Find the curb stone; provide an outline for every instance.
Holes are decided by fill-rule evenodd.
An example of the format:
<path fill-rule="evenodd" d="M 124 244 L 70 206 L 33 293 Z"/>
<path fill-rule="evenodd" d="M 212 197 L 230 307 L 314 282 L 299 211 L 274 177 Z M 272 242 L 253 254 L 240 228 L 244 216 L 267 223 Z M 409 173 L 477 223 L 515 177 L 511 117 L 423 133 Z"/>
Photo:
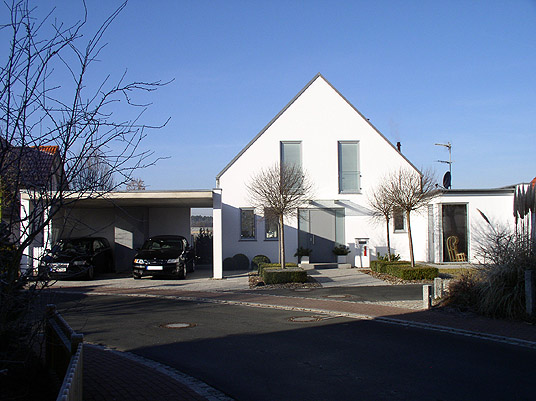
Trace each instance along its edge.
<path fill-rule="evenodd" d="M 163 364 L 127 351 L 118 351 L 105 346 L 88 343 L 84 343 L 84 346 L 96 348 L 136 362 L 144 365 L 154 370 L 166 375 L 188 387 L 195 392 L 210 401 L 235 401 L 235 400 L 216 389 L 203 382 L 180 371 Z"/>
<path fill-rule="evenodd" d="M 263 308 L 270 308 L 282 310 L 300 311 L 328 315 L 335 317 L 346 317 L 354 319 L 371 320 L 375 320 L 383 323 L 399 325 L 427 330 L 449 333 L 512 345 L 533 349 L 536 349 L 536 342 L 532 341 L 468 330 L 455 328 L 427 323 L 415 322 L 408 320 L 361 314 L 336 311 L 314 308 L 309 308 L 277 305 L 265 303 L 259 303 L 244 301 L 215 299 L 199 297 L 145 294 L 123 294 L 100 292 L 92 292 L 91 295 L 112 296 L 138 297 L 143 298 L 153 298 L 174 299 L 186 301 L 201 302 L 220 304 L 236 305 Z M 74 294 L 80 294 L 80 292 L 59 290 L 59 292 Z M 348 301 L 337 301 L 340 302 L 350 302 Z"/>

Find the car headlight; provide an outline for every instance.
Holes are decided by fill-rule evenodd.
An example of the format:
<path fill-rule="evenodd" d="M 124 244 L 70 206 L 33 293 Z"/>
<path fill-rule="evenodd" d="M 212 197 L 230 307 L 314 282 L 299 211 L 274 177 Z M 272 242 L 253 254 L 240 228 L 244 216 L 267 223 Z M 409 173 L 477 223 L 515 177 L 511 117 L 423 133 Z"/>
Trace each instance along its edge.
<path fill-rule="evenodd" d="M 87 261 L 83 260 L 78 260 L 80 261 L 75 261 L 73 262 L 73 266 L 83 266 L 87 265 Z"/>
<path fill-rule="evenodd" d="M 145 264 L 145 261 L 142 259 L 134 259 L 133 263 L 136 264 Z"/>
<path fill-rule="evenodd" d="M 169 259 L 168 258 L 167 263 L 171 264 L 175 263 L 179 263 L 179 259 L 177 258 L 175 259 Z"/>

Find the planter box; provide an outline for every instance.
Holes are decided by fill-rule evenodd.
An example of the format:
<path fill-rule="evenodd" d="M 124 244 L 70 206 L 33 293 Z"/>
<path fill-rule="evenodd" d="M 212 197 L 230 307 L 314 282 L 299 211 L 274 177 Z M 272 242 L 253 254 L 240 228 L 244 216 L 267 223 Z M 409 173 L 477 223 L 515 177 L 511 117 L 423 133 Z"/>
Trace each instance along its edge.
<path fill-rule="evenodd" d="M 301 264 L 308 264 L 310 263 L 310 259 L 309 256 L 301 256 L 300 261 Z"/>
<path fill-rule="evenodd" d="M 347 262 L 347 255 L 337 255 L 337 263 L 340 264 L 346 264 Z"/>

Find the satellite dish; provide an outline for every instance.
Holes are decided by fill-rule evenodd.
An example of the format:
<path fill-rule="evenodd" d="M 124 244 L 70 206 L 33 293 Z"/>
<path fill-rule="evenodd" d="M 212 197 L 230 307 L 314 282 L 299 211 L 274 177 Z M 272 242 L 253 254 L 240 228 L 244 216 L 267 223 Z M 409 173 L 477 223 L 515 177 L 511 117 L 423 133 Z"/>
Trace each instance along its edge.
<path fill-rule="evenodd" d="M 443 186 L 445 189 L 449 189 L 451 186 L 451 173 L 448 171 L 447 171 L 444 176 L 443 179 Z"/>

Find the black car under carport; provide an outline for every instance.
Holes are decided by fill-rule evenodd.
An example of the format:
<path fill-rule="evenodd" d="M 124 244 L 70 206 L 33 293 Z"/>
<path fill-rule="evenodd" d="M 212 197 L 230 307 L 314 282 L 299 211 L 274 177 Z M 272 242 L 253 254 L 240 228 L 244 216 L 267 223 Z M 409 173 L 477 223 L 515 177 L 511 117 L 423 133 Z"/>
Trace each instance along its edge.
<path fill-rule="evenodd" d="M 134 279 L 139 279 L 143 276 L 173 276 L 182 279 L 186 278 L 187 272 L 193 272 L 195 264 L 194 259 L 194 253 L 185 237 L 174 235 L 162 235 L 149 238 L 138 251 L 133 260 L 133 270 L 132 272 Z"/>

